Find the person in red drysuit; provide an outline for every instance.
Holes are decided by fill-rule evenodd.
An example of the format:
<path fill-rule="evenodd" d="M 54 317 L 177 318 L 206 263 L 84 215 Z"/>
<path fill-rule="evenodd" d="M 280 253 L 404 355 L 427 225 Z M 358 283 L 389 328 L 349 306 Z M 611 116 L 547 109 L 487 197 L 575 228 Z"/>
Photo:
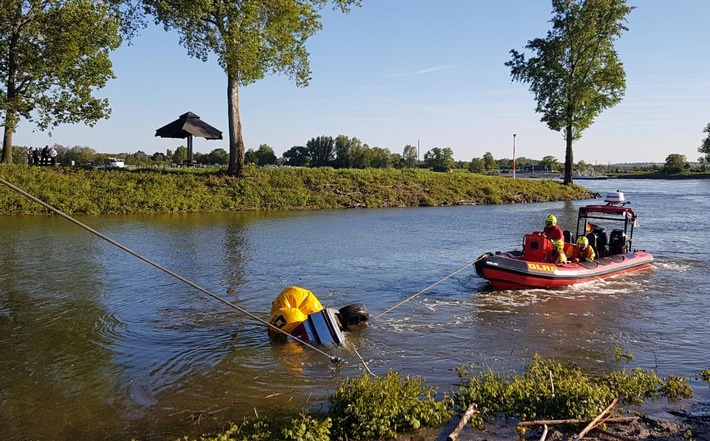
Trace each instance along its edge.
<path fill-rule="evenodd" d="M 547 216 L 545 223 L 545 227 L 543 231 L 546 237 L 552 241 L 560 240 L 564 241 L 564 235 L 562 230 L 557 224 L 557 218 L 551 214 Z"/>

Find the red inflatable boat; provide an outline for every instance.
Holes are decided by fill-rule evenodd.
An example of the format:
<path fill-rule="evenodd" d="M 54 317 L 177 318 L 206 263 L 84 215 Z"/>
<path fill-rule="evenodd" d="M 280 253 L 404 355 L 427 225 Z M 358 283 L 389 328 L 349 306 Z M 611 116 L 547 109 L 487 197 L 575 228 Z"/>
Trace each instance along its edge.
<path fill-rule="evenodd" d="M 653 261 L 653 256 L 645 250 L 632 250 L 634 228 L 637 223 L 637 216 L 625 201 L 623 193 L 618 192 L 607 194 L 606 205 L 590 205 L 579 208 L 576 237 L 572 237 L 570 232 L 565 231 L 565 240 L 564 251 L 569 260 L 562 264 L 549 263 L 553 243 L 540 232 L 525 234 L 522 251 L 487 253 L 478 258 L 474 267 L 479 276 L 490 281 L 493 287 L 499 289 L 549 288 L 564 286 L 591 281 L 650 267 Z M 576 241 L 582 235 L 587 237 L 589 245 L 593 247 L 598 258 L 591 262 L 577 261 L 578 251 Z M 609 231 L 599 225 L 610 225 L 614 227 Z"/>

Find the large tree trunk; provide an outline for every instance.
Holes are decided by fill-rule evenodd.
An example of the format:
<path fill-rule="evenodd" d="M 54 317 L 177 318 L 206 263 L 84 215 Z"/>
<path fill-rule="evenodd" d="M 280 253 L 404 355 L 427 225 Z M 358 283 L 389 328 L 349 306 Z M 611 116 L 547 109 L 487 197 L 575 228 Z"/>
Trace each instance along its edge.
<path fill-rule="evenodd" d="M 573 158 L 573 151 L 572 146 L 573 142 L 572 131 L 572 126 L 568 125 L 566 128 L 566 137 L 565 135 L 566 143 L 565 165 L 564 178 L 564 185 L 570 185 L 573 183 L 572 176 L 572 169 L 574 161 Z"/>
<path fill-rule="evenodd" d="M 227 89 L 228 99 L 229 147 L 229 159 L 228 174 L 232 176 L 241 176 L 244 163 L 245 152 L 245 148 L 242 135 L 242 130 L 239 111 L 238 81 L 232 75 L 228 74 L 228 85 Z"/>
<path fill-rule="evenodd" d="M 4 130 L 3 145 L 3 152 L 2 163 L 9 164 L 13 163 L 12 156 L 12 145 L 13 131 L 7 123 Z"/>

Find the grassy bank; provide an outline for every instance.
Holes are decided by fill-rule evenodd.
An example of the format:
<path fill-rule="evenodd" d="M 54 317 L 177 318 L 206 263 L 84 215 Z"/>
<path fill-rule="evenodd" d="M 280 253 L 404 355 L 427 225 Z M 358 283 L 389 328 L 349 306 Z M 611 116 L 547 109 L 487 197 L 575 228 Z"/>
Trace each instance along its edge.
<path fill-rule="evenodd" d="M 440 173 L 416 169 L 394 170 L 337 170 L 329 168 L 247 168 L 243 179 L 226 176 L 218 169 L 200 169 L 86 170 L 70 168 L 31 167 L 23 165 L 1 165 L 0 177 L 68 214 L 108 214 L 267 210 L 300 210 L 350 208 L 371 208 L 521 203 L 591 198 L 591 192 L 581 186 L 564 186 L 557 182 L 544 180 L 526 180 L 484 176 L 466 172 Z M 0 215 L 47 214 L 46 209 L 4 186 L 0 186 Z"/>

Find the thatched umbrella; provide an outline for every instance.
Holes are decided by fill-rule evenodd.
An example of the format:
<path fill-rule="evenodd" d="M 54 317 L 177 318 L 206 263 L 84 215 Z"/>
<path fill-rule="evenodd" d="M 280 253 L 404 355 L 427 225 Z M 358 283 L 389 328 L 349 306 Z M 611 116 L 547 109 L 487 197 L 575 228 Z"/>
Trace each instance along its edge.
<path fill-rule="evenodd" d="M 201 120 L 199 116 L 191 112 L 188 112 L 183 114 L 176 120 L 156 130 L 155 136 L 166 138 L 187 138 L 188 158 L 188 163 L 192 165 L 192 158 L 193 154 L 192 143 L 193 136 L 202 137 L 209 140 L 222 139 L 222 132 Z"/>

